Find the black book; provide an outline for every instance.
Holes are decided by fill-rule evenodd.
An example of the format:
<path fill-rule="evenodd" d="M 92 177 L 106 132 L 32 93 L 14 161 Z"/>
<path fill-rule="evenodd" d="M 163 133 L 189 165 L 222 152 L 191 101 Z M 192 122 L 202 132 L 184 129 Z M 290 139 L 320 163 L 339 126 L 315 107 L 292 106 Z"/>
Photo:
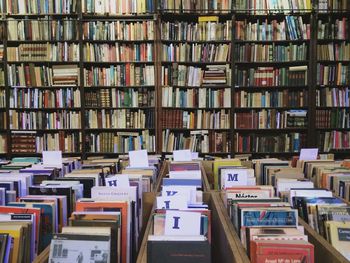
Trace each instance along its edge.
<path fill-rule="evenodd" d="M 206 263 L 211 263 L 211 247 L 208 241 L 180 241 L 176 240 L 166 241 L 162 241 L 148 240 L 147 247 L 147 262 L 150 263 L 199 263 L 197 262 Z"/>

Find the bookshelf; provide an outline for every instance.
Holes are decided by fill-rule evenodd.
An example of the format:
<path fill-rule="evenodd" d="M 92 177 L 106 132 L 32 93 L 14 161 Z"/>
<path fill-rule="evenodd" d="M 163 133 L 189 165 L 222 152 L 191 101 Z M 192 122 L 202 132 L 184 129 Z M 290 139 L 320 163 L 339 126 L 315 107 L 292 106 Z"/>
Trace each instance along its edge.
<path fill-rule="evenodd" d="M 350 57 L 349 53 L 350 49 L 350 35 L 347 29 L 349 25 L 349 10 L 350 6 L 347 1 L 326 1 L 318 0 L 317 9 L 316 68 L 316 116 L 317 146 L 321 152 L 334 152 L 338 154 L 343 153 L 350 148 L 349 141 L 349 134 L 350 130 L 349 119 L 349 86 L 350 82 L 349 75 Z"/>
<path fill-rule="evenodd" d="M 7 92 L 5 80 L 5 69 L 6 65 L 5 60 L 6 60 L 5 55 L 6 57 L 5 48 L 5 40 L 6 36 L 5 31 L 5 22 L 3 18 L 4 17 L 1 17 L 0 26 L 0 124 L 0 155 L 4 155 L 7 151 L 7 113 L 6 109 L 7 105 L 7 99 L 6 92 Z M 3 9 L 3 5 L 1 3 L 0 10 L 2 14 Z"/>
<path fill-rule="evenodd" d="M 190 2 L 172 6 L 170 1 L 161 1 L 159 5 L 161 50 L 162 54 L 161 65 L 161 81 L 160 85 L 162 93 L 161 106 L 162 153 L 186 148 L 203 153 L 212 153 L 231 154 L 230 140 L 231 117 L 231 94 L 232 90 L 231 75 L 231 65 L 232 15 L 229 2 L 222 1 L 221 9 L 214 12 L 209 1 L 197 1 L 194 6 L 190 6 Z M 188 14 L 189 9 L 195 10 L 190 14 Z"/>
<path fill-rule="evenodd" d="M 343 157 L 348 156 L 349 110 L 349 48 L 349 7 L 346 1 L 296 1 L 293 6 L 275 5 L 275 1 L 253 1 L 223 0 L 173 1 L 163 0 L 105 1 L 79 0 L 42 1 L 43 6 L 37 6 L 33 1 L 5 0 L 3 4 L 0 26 L 0 55 L 2 59 L 0 66 L 0 155 L 21 155 L 21 144 L 30 145 L 28 154 L 38 154 L 43 150 L 60 148 L 65 154 L 82 156 L 123 154 L 132 149 L 141 149 L 164 154 L 176 149 L 189 148 L 202 154 L 212 153 L 220 156 L 249 153 L 255 156 L 296 156 L 301 147 L 319 147 L 321 152 L 333 152 Z"/>
<path fill-rule="evenodd" d="M 121 154 L 126 153 L 130 150 L 146 149 L 150 152 L 156 152 L 155 134 L 156 130 L 155 122 L 156 106 L 156 82 L 155 78 L 156 70 L 155 63 L 157 54 L 155 48 L 155 22 L 153 1 L 127 1 L 123 0 L 118 3 L 114 1 L 104 1 L 105 6 L 99 6 L 97 1 L 82 1 L 81 25 L 82 29 L 81 41 L 83 54 L 82 59 L 82 76 L 84 80 L 81 89 L 84 93 L 84 130 L 85 134 L 84 151 L 88 156 L 95 153 L 105 155 L 117 153 Z"/>
<path fill-rule="evenodd" d="M 50 1 L 42 2 L 38 5 L 32 1 L 6 1 L 6 10 L 5 14 L 7 35 L 6 42 L 6 69 L 8 93 L 8 127 L 10 131 L 9 142 L 9 154 L 13 155 L 27 153 L 37 154 L 45 150 L 53 150 L 58 149 L 65 153 L 77 155 L 82 154 L 81 143 L 82 139 L 81 130 L 81 102 L 79 68 L 79 40 L 77 36 L 77 30 L 78 6 L 76 1 L 68 1 L 63 0 L 54 2 Z"/>
<path fill-rule="evenodd" d="M 310 82 L 309 78 L 310 58 L 310 24 L 312 23 L 311 6 L 307 7 L 296 5 L 281 8 L 272 2 L 257 1 L 255 7 L 253 2 L 247 1 L 236 1 L 234 5 L 236 10 L 234 17 L 235 33 L 233 37 L 234 89 L 233 95 L 234 99 L 233 113 L 234 123 L 234 152 L 239 154 L 248 153 L 262 156 L 267 153 L 287 156 L 299 152 L 300 148 L 307 146 L 307 129 L 309 102 L 308 102 Z"/>

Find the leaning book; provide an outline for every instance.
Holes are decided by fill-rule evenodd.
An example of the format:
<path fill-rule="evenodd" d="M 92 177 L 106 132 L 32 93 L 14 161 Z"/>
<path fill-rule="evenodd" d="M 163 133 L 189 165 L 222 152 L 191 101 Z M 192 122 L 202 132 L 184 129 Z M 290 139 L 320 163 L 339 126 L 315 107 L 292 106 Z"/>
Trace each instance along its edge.
<path fill-rule="evenodd" d="M 74 262 L 81 263 L 87 262 L 96 263 L 110 263 L 110 236 L 100 235 L 92 235 L 70 234 L 57 234 L 53 236 L 50 247 L 49 262 L 52 263 L 70 263 Z"/>

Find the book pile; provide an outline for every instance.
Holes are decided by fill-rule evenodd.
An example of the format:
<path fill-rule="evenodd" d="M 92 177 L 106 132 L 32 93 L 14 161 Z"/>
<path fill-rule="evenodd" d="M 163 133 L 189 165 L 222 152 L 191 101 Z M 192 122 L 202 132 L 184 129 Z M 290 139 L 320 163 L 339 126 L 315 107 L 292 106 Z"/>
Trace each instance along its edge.
<path fill-rule="evenodd" d="M 205 85 L 215 85 L 222 84 L 220 85 L 230 84 L 227 80 L 227 75 L 230 70 L 226 65 L 207 65 L 205 70 L 204 71 L 202 84 Z"/>

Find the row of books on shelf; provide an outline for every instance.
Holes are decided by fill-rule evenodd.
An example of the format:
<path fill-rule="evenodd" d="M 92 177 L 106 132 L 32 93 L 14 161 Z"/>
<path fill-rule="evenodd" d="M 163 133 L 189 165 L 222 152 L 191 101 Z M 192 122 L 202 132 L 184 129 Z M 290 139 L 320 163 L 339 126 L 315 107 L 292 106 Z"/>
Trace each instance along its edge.
<path fill-rule="evenodd" d="M 268 44 L 249 44 L 247 43 L 243 45 L 235 45 L 234 55 L 237 62 L 277 62 L 300 61 L 304 61 L 308 59 L 308 49 L 305 43 L 297 45 L 290 43 L 288 45 Z"/>
<path fill-rule="evenodd" d="M 350 20 L 346 17 L 342 17 L 344 18 L 336 18 L 335 21 L 330 19 L 328 21 L 318 20 L 318 25 L 317 38 L 320 40 L 324 39 L 335 40 L 333 39 L 340 40 L 344 40 L 348 39 L 350 34 L 349 30 Z"/>
<path fill-rule="evenodd" d="M 82 13 L 87 14 L 105 15 L 109 15 L 114 16 L 112 15 L 135 14 L 140 14 L 153 13 L 155 10 L 155 5 L 154 0 L 116 0 L 118 1 L 110 0 L 102 0 L 97 2 L 93 0 L 83 0 L 82 3 Z"/>
<path fill-rule="evenodd" d="M 349 65 L 345 65 L 341 63 L 336 63 L 336 65 L 324 65 L 318 62 L 317 67 L 317 85 L 348 85 L 350 82 L 349 77 L 350 67 Z"/>
<path fill-rule="evenodd" d="M 239 11 L 248 10 L 253 14 L 259 15 L 264 14 L 277 13 L 281 13 L 293 11 L 298 12 L 311 12 L 312 5 L 312 1 L 310 0 L 285 1 L 281 0 L 269 0 L 265 1 L 261 0 L 251 0 L 247 1 L 237 0 L 235 3 L 234 8 Z"/>
<path fill-rule="evenodd" d="M 91 62 L 116 62 L 114 61 L 123 62 L 128 62 L 132 61 L 139 62 L 150 62 L 154 61 L 153 48 L 153 43 L 129 44 L 118 44 L 120 43 L 112 44 L 101 44 L 85 43 L 83 49 L 84 61 Z"/>
<path fill-rule="evenodd" d="M 17 20 L 13 18 L 8 18 L 7 25 L 7 37 L 8 41 L 70 41 L 78 40 L 78 22 L 76 19 L 66 18 L 62 18 L 58 20 L 45 18 L 37 18 L 34 20 L 27 19 L 23 20 Z"/>
<path fill-rule="evenodd" d="M 44 151 L 48 151 L 59 150 L 65 153 L 77 153 L 81 152 L 82 136 L 80 132 L 73 132 L 69 133 L 61 131 L 56 132 L 58 133 L 48 134 L 26 133 L 15 133 L 11 134 L 11 153 L 40 153 Z"/>
<path fill-rule="evenodd" d="M 109 89 L 105 89 L 101 88 L 93 91 L 85 91 L 85 107 L 111 107 L 115 108 L 120 107 L 154 107 L 155 103 L 155 91 L 145 88 L 139 88 L 135 89 L 129 88 L 121 90 L 113 88 Z"/>
<path fill-rule="evenodd" d="M 78 111 L 73 111 L 61 110 L 54 112 L 48 112 L 38 111 L 34 112 L 26 111 L 20 111 L 10 110 L 9 114 L 10 124 L 10 129 L 18 129 L 22 130 L 33 129 L 37 130 L 38 129 L 80 129 L 81 125 L 81 113 Z"/>
<path fill-rule="evenodd" d="M 229 129 L 230 123 L 229 113 L 223 109 L 219 111 L 213 111 L 200 110 L 190 111 L 167 109 L 163 109 L 161 113 L 161 127 L 166 128 L 203 129 Z"/>
<path fill-rule="evenodd" d="M 221 23 L 214 21 L 200 21 L 207 18 L 203 18 L 199 17 L 199 23 L 190 23 L 186 21 L 168 22 L 163 22 L 161 25 L 161 39 L 168 41 L 230 41 L 232 34 L 232 21 L 228 20 L 223 23 Z"/>
<path fill-rule="evenodd" d="M 146 149 L 149 152 L 155 152 L 155 135 L 149 134 L 149 130 L 145 130 L 140 133 L 136 132 L 119 132 L 113 133 L 103 132 L 95 134 L 89 134 L 86 140 L 85 144 L 87 148 L 87 152 L 96 153 L 126 153 L 130 151 Z"/>
<path fill-rule="evenodd" d="M 47 0 L 39 2 L 31 0 L 6 0 L 6 5 L 7 7 L 6 12 L 10 14 L 69 14 L 77 12 L 77 0 Z"/>
<path fill-rule="evenodd" d="M 231 72 L 229 64 L 223 65 L 206 65 L 205 68 L 192 66 L 183 65 L 176 63 L 171 64 L 173 65 L 166 66 L 162 66 L 161 71 L 161 84 L 165 86 L 186 86 L 193 87 L 206 86 L 204 85 L 211 86 L 230 85 L 231 81 Z"/>
<path fill-rule="evenodd" d="M 155 69 L 153 65 L 136 65 L 132 63 L 125 63 L 127 64 L 105 67 L 92 67 L 88 69 L 84 68 L 84 85 L 87 86 L 153 86 L 155 83 Z"/>
<path fill-rule="evenodd" d="M 317 59 L 320 60 L 329 60 L 333 61 L 335 60 L 350 61 L 350 43 L 345 43 L 343 42 L 339 44 L 335 43 L 331 43 L 326 45 L 317 45 Z"/>
<path fill-rule="evenodd" d="M 350 119 L 349 111 L 345 109 L 333 109 L 329 110 L 316 110 L 316 117 L 315 115 L 316 121 L 316 127 L 319 128 L 345 128 L 350 128 Z"/>
<path fill-rule="evenodd" d="M 151 128 L 151 129 L 155 127 L 155 115 L 153 110 L 149 110 L 147 111 L 138 109 L 134 110 L 126 109 L 112 110 L 108 110 L 102 109 L 100 110 L 89 110 L 85 112 L 86 124 L 86 128 L 97 129 L 103 128 L 120 129 L 126 128 L 127 129 L 140 129 Z"/>
<path fill-rule="evenodd" d="M 310 39 L 311 33 L 311 29 L 310 24 L 306 24 L 301 16 L 285 16 L 282 21 L 274 19 L 270 21 L 266 18 L 267 19 L 260 21 L 258 18 L 257 22 L 251 22 L 246 20 L 240 21 L 235 21 L 235 39 L 245 41 L 265 41 L 292 40 L 306 40 Z"/>
<path fill-rule="evenodd" d="M 319 148 L 325 152 L 327 152 L 335 150 L 347 150 L 350 148 L 350 144 L 349 137 L 350 133 L 347 131 L 341 131 L 333 130 L 335 131 L 318 132 L 319 136 L 318 137 L 318 148 Z"/>
<path fill-rule="evenodd" d="M 232 8 L 232 1 L 228 0 L 200 0 L 188 1 L 168 0 L 161 0 L 159 3 L 159 7 L 163 12 L 168 13 L 189 13 L 195 11 L 203 13 L 229 13 Z"/>
<path fill-rule="evenodd" d="M 234 115 L 234 127 L 237 129 L 277 129 L 300 128 L 307 128 L 307 110 L 297 110 L 279 111 L 275 109 L 268 110 L 264 110 L 259 111 L 255 111 L 236 113 Z"/>
<path fill-rule="evenodd" d="M 321 106 L 334 107 L 345 107 L 350 106 L 349 97 L 349 89 L 350 88 L 347 87 L 343 88 L 327 88 L 317 89 L 316 92 L 316 106 L 323 107 Z"/>
<path fill-rule="evenodd" d="M 308 102 L 308 91 L 293 91 L 289 90 L 277 91 L 250 92 L 243 90 L 235 92 L 235 104 L 234 104 L 236 108 L 264 107 L 303 107 L 307 106 Z M 322 99 L 322 97 L 319 98 Z"/>
<path fill-rule="evenodd" d="M 154 40 L 155 38 L 154 27 L 155 29 L 155 23 L 153 20 L 139 21 L 118 21 L 93 21 L 83 22 L 83 32 L 82 39 L 85 40 L 98 41 L 105 40 L 112 41 L 116 40 L 139 41 L 139 40 L 144 41 Z"/>
<path fill-rule="evenodd" d="M 0 89 L 0 108 L 5 108 L 6 106 L 6 90 L 4 89 Z"/>
<path fill-rule="evenodd" d="M 231 46 L 227 44 L 202 44 L 196 43 L 190 44 L 184 43 L 176 44 L 170 43 L 172 44 L 163 44 L 162 47 L 161 57 L 162 61 L 169 62 L 226 62 L 230 60 L 230 52 Z"/>
<path fill-rule="evenodd" d="M 253 134 L 249 134 L 235 133 L 235 137 L 234 141 L 235 149 L 234 147 L 235 152 L 242 153 L 260 153 L 258 152 L 267 153 L 276 153 L 295 152 L 299 152 L 306 144 L 306 134 L 297 132 L 292 132 L 288 133 L 272 135 Z"/>
<path fill-rule="evenodd" d="M 19 65 L 8 65 L 8 84 L 11 86 L 32 86 L 36 87 L 43 86 L 75 86 L 79 84 L 79 68 L 75 65 L 54 65 L 50 67 L 46 66 L 37 66 L 33 64 L 23 64 Z"/>
<path fill-rule="evenodd" d="M 79 52 L 79 44 L 65 42 L 61 43 L 52 44 L 48 43 L 44 44 L 21 44 L 17 47 L 7 47 L 7 59 L 9 62 L 26 61 L 40 61 L 38 62 L 51 61 L 65 62 L 72 61 L 79 61 L 80 57 Z"/>
<path fill-rule="evenodd" d="M 323 10 L 323 12 L 327 12 L 327 10 L 342 11 L 349 10 L 350 5 L 349 4 L 346 0 L 341 0 L 337 1 L 333 0 L 318 0 L 318 9 Z"/>
<path fill-rule="evenodd" d="M 183 132 L 175 133 L 168 129 L 162 131 L 162 152 L 171 152 L 174 150 L 190 149 L 192 152 L 213 153 L 229 153 L 231 148 L 230 143 L 229 132 L 220 132 L 204 130 L 192 131 L 188 134 Z"/>
<path fill-rule="evenodd" d="M 219 89 L 211 89 L 203 87 L 198 89 L 195 88 L 191 89 L 184 89 L 176 88 L 168 86 L 162 88 L 162 107 L 195 108 L 213 108 L 224 107 L 231 108 L 231 88 Z"/>
<path fill-rule="evenodd" d="M 45 90 L 36 88 L 32 89 L 19 88 L 15 87 L 10 89 L 10 97 L 9 102 L 10 108 L 26 108 L 30 109 L 47 108 L 76 108 L 81 107 L 81 103 L 80 90 L 78 89 L 71 88 L 52 90 Z"/>
<path fill-rule="evenodd" d="M 235 71 L 236 81 L 235 85 L 240 86 L 308 86 L 308 68 L 305 64 L 305 66 L 292 66 L 287 68 L 281 67 L 282 68 L 266 67 L 260 67 L 247 69 L 243 69 L 236 67 Z"/>

